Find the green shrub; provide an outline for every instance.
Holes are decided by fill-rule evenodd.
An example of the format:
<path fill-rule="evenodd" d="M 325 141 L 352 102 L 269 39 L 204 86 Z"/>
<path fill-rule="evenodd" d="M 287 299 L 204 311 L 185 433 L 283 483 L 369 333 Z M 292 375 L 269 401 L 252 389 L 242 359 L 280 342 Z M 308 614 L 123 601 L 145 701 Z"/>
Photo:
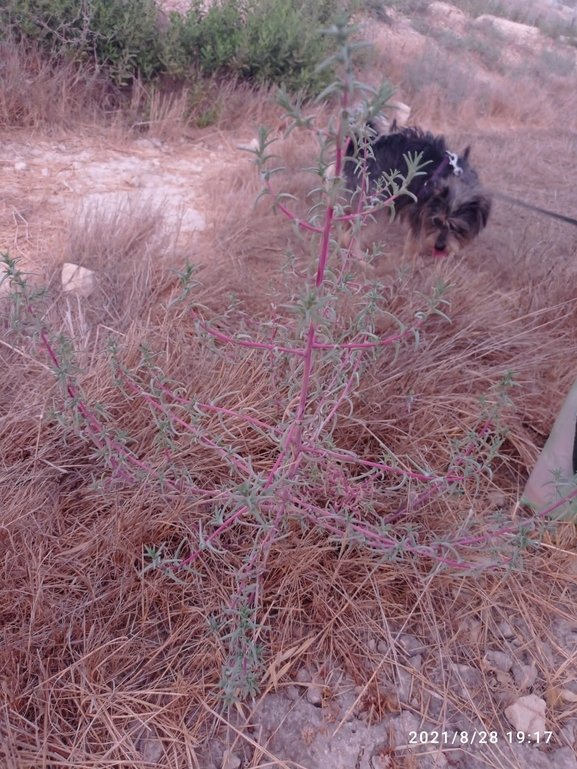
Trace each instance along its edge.
<path fill-rule="evenodd" d="M 184 17 L 172 16 L 173 23 L 179 30 L 180 52 L 173 59 L 195 65 L 204 75 L 227 74 L 260 84 L 282 84 L 292 92 L 303 87 L 317 93 L 331 78 L 331 72 L 316 72 L 317 68 L 330 52 L 330 37 L 321 38 L 318 34 L 319 29 L 332 23 L 339 14 L 339 5 L 333 0 L 323 0 L 315 4 L 299 0 L 252 0 L 248 3 L 241 0 L 217 0 L 207 9 L 197 0 Z"/>
<path fill-rule="evenodd" d="M 158 26 L 158 12 L 153 0 L 39 0 L 10 0 L 0 11 L 0 36 L 4 39 L 10 38 L 19 41 L 36 42 L 51 57 L 93 62 L 96 67 L 104 69 L 107 75 L 118 84 L 125 84 L 138 75 L 147 80 L 164 71 L 162 35 Z"/>
<path fill-rule="evenodd" d="M 168 24 L 161 28 L 155 0 L 8 0 L 0 9 L 0 39 L 39 45 L 52 58 L 92 63 L 118 85 L 128 84 L 137 77 L 147 82 L 162 74 L 185 79 L 198 74 L 231 76 L 259 84 L 280 84 L 292 91 L 304 88 L 317 93 L 332 79 L 330 70 L 317 71 L 317 67 L 331 52 L 331 38 L 318 36 L 318 29 L 332 25 L 348 5 L 353 11 L 358 0 L 320 0 L 312 4 L 305 0 L 216 0 L 208 8 L 199 0 L 195 0 L 185 16 L 171 12 Z"/>

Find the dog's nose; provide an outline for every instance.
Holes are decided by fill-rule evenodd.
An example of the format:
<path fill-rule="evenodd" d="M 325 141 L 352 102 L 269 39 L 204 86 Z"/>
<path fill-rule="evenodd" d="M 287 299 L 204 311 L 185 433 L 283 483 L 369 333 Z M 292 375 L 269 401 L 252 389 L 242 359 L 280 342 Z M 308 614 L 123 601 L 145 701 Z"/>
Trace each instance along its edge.
<path fill-rule="evenodd" d="M 443 232 L 437 239 L 435 243 L 435 249 L 438 251 L 443 251 L 446 249 L 447 245 L 447 235 Z"/>

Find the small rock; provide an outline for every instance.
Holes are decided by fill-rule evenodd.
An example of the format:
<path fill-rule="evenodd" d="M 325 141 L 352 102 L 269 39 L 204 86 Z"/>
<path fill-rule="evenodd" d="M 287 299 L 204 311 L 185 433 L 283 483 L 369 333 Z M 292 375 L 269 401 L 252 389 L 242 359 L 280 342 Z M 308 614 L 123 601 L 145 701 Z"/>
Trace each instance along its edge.
<path fill-rule="evenodd" d="M 495 677 L 496 681 L 500 683 L 504 687 L 508 687 L 511 683 L 511 678 L 509 673 L 506 673 L 499 670 L 495 670 Z M 508 693 L 503 693 L 504 698 L 505 699 L 501 701 L 508 701 L 509 697 Z"/>
<path fill-rule="evenodd" d="M 449 766 L 457 767 L 457 769 L 463 769 L 466 765 L 467 755 L 464 750 L 458 749 L 450 749 L 444 754 Z"/>
<path fill-rule="evenodd" d="M 423 727 L 419 718 L 415 715 L 408 711 L 402 711 L 398 717 L 393 718 L 390 722 L 390 726 L 391 742 L 393 746 L 408 745 L 411 732 L 419 732 Z"/>
<path fill-rule="evenodd" d="M 387 641 L 380 640 L 377 644 L 377 651 L 381 654 L 388 654 L 390 651 L 390 645 Z"/>
<path fill-rule="evenodd" d="M 494 670 L 506 673 L 511 669 L 513 662 L 511 655 L 500 651 L 487 651 L 483 660 L 483 668 L 486 670 Z"/>
<path fill-rule="evenodd" d="M 296 701 L 300 699 L 301 693 L 297 687 L 293 685 L 286 686 L 284 693 L 287 698 L 292 701 Z"/>
<path fill-rule="evenodd" d="M 560 696 L 565 702 L 569 702 L 573 703 L 577 702 L 577 694 L 569 689 L 563 688 L 560 692 Z"/>
<path fill-rule="evenodd" d="M 295 681 L 299 683 L 311 683 L 312 679 L 311 675 L 307 667 L 301 667 L 296 674 Z"/>
<path fill-rule="evenodd" d="M 321 707 L 323 695 L 323 685 L 319 677 L 315 675 L 307 689 L 306 698 L 309 703 L 310 704 L 316 707 Z"/>
<path fill-rule="evenodd" d="M 368 645 L 369 651 L 373 652 L 376 650 L 377 646 L 376 642 L 374 638 L 370 638 L 368 641 Z"/>
<path fill-rule="evenodd" d="M 47 177 L 49 176 L 49 172 L 48 168 L 44 167 L 45 168 L 42 168 L 40 172 L 43 177 Z"/>
<path fill-rule="evenodd" d="M 548 641 L 541 640 L 539 644 L 540 651 L 545 657 L 547 661 L 551 667 L 555 667 L 555 659 L 551 645 Z"/>
<path fill-rule="evenodd" d="M 22 161 L 18 161 L 14 163 L 14 170 L 18 172 L 21 172 L 27 170 L 28 166 L 26 162 Z"/>
<path fill-rule="evenodd" d="M 128 184 L 133 187 L 138 188 L 142 187 L 143 182 L 142 181 L 142 177 L 140 176 L 133 176 L 128 180 Z"/>
<path fill-rule="evenodd" d="M 458 631 L 463 636 L 463 640 L 468 644 L 474 645 L 479 641 L 483 627 L 481 622 L 471 617 L 468 617 L 459 624 Z"/>
<path fill-rule="evenodd" d="M 249 142 L 245 144 L 239 145 L 238 144 L 238 149 L 239 149 L 247 151 L 252 151 L 258 149 L 259 145 L 259 139 L 255 137 Z"/>
<path fill-rule="evenodd" d="M 62 287 L 64 292 L 77 294 L 84 297 L 88 297 L 93 292 L 95 283 L 93 271 L 87 269 L 78 265 L 70 263 L 64 263 L 62 269 Z"/>
<path fill-rule="evenodd" d="M 462 681 L 464 685 L 470 689 L 480 686 L 482 679 L 480 671 L 467 665 L 461 664 L 455 664 L 453 667 L 454 675 L 458 680 Z"/>
<path fill-rule="evenodd" d="M 543 734 L 546 729 L 546 722 L 545 718 L 546 704 L 544 700 L 532 694 L 518 698 L 512 705 L 505 709 L 505 715 L 515 730 L 530 734 L 537 732 Z"/>
<path fill-rule="evenodd" d="M 512 671 L 515 684 L 519 690 L 527 689 L 534 685 L 538 672 L 534 661 L 529 665 L 514 664 L 512 667 Z"/>
<path fill-rule="evenodd" d="M 222 765 L 222 769 L 238 769 L 241 765 L 241 758 L 233 753 L 230 754 L 226 753 Z"/>
<path fill-rule="evenodd" d="M 401 645 L 405 650 L 409 656 L 425 652 L 427 647 L 413 635 L 409 634 L 402 634 L 398 640 Z"/>
<path fill-rule="evenodd" d="M 506 639 L 511 639 L 515 637 L 515 632 L 511 625 L 507 621 L 503 621 L 497 624 L 502 636 Z"/>
<path fill-rule="evenodd" d="M 416 671 L 420 672 L 420 671 L 422 667 L 422 658 L 423 660 L 422 654 L 417 654 L 409 658 L 409 663 Z"/>
<path fill-rule="evenodd" d="M 399 667 L 398 672 L 397 670 L 399 681 L 397 690 L 400 701 L 404 703 L 408 703 L 411 692 L 413 677 L 410 673 Z"/>

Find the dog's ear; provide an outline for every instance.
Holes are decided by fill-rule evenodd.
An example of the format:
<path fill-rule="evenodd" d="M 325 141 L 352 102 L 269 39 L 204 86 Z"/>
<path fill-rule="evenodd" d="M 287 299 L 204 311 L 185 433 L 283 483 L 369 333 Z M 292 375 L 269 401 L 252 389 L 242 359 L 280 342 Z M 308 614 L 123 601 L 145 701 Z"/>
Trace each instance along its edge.
<path fill-rule="evenodd" d="M 471 235 L 477 235 L 487 224 L 491 212 L 492 204 L 491 198 L 481 192 L 474 195 L 466 202 L 459 207 L 458 212 L 459 217 L 467 223 Z"/>
<path fill-rule="evenodd" d="M 469 154 L 470 156 L 471 147 L 470 145 L 465 148 L 461 158 L 464 162 L 468 162 Z"/>

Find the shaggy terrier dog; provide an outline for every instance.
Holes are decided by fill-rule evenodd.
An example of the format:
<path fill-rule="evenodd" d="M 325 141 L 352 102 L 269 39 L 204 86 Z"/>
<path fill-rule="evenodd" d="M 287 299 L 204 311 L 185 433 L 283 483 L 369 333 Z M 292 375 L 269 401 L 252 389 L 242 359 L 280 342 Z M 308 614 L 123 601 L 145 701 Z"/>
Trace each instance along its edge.
<path fill-rule="evenodd" d="M 404 255 L 413 256 L 426 250 L 438 257 L 456 253 L 471 242 L 487 224 L 491 208 L 491 197 L 481 186 L 476 172 L 469 164 L 470 146 L 460 156 L 448 151 L 444 136 L 435 136 L 416 127 L 398 128 L 394 122 L 389 134 L 378 136 L 375 124 L 369 123 L 362 135 L 350 140 L 347 146 L 344 167 L 345 184 L 352 211 L 359 212 L 376 208 L 395 193 L 409 173 L 408 160 L 420 155 L 419 170 L 410 181 L 406 189 L 411 194 L 401 193 L 394 201 L 394 211 L 410 224 Z"/>

